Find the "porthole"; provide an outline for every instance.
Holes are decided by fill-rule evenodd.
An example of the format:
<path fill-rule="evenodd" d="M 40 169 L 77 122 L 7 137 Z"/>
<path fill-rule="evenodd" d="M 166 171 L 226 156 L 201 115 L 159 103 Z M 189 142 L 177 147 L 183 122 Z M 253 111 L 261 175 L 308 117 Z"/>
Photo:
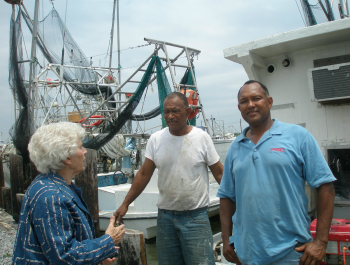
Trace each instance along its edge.
<path fill-rule="evenodd" d="M 266 67 L 266 71 L 270 74 L 273 74 L 276 70 L 276 69 L 275 65 L 271 64 L 270 64 Z"/>

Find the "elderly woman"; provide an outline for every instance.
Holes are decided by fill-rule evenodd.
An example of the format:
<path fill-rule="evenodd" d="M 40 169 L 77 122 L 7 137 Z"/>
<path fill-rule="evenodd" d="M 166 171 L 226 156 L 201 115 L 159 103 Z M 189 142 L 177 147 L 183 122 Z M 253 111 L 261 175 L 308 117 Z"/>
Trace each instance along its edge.
<path fill-rule="evenodd" d="M 104 236 L 94 239 L 94 227 L 92 218 L 82 197 L 80 189 L 75 186 L 72 181 L 73 177 L 84 170 L 84 162 L 86 151 L 82 145 L 82 140 L 84 136 L 84 129 L 75 123 L 63 122 L 43 126 L 38 129 L 32 137 L 28 146 L 30 157 L 41 174 L 37 176 L 28 189 L 23 200 L 14 249 L 13 264 L 110 264 L 116 260 L 114 256 L 118 253 L 115 245 L 119 243 L 125 231 L 124 226 L 114 227 L 114 216 L 112 218 Z"/>

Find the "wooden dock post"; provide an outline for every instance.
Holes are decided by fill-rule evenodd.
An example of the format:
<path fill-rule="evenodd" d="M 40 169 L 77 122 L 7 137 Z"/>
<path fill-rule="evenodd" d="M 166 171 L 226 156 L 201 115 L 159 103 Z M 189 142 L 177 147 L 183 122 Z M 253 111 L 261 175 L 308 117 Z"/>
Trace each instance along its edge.
<path fill-rule="evenodd" d="M 97 167 L 97 151 L 92 149 L 87 149 L 87 153 L 85 156 L 85 171 L 76 176 L 75 177 L 75 185 L 81 188 L 83 198 L 86 203 L 88 207 L 88 210 L 91 215 L 95 225 L 95 236 L 100 237 L 99 213 L 98 198 L 98 190 Z"/>
<path fill-rule="evenodd" d="M 12 211 L 11 196 L 11 188 L 7 187 L 3 187 L 2 190 L 2 198 L 3 204 L 2 206 L 5 211 L 11 215 L 12 215 Z"/>
<path fill-rule="evenodd" d="M 13 154 L 11 154 L 10 157 L 10 174 L 11 192 L 11 196 L 12 212 L 13 218 L 17 223 L 19 219 L 20 209 L 21 208 L 18 208 L 16 196 L 17 193 L 23 193 L 24 188 L 23 187 L 23 160 L 21 156 Z"/>
<path fill-rule="evenodd" d="M 31 160 L 30 163 L 30 172 L 31 180 L 33 181 L 36 177 L 36 176 L 40 174 L 40 173 L 37 169 L 35 165 Z"/>
<path fill-rule="evenodd" d="M 145 246 L 143 235 L 143 233 L 137 230 L 125 229 L 125 233 L 121 241 L 120 246 L 120 254 L 118 258 L 117 265 L 130 265 L 128 264 L 137 265 L 147 265 Z"/>
<path fill-rule="evenodd" d="M 5 187 L 5 182 L 4 178 L 3 165 L 2 156 L 0 156 L 0 207 L 4 206 L 3 205 L 2 194 L 2 188 Z"/>
<path fill-rule="evenodd" d="M 18 209 L 21 210 L 22 202 L 24 198 L 25 194 L 21 193 L 17 193 L 16 196 L 16 201 Z"/>

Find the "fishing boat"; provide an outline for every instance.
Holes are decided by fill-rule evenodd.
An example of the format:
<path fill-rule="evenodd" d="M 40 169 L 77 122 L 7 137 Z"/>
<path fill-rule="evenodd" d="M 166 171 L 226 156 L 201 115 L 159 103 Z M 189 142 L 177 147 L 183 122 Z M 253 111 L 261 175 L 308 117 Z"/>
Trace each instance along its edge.
<path fill-rule="evenodd" d="M 150 135 L 139 129 L 136 134 L 131 127 L 131 121 L 139 122 L 154 118 L 161 115 L 164 98 L 172 91 L 188 90 L 197 95 L 198 103 L 189 105 L 194 115 L 188 123 L 196 127 L 196 119 L 200 113 L 206 122 L 204 128 L 208 129 L 202 102 L 198 90 L 193 62 L 193 58 L 201 52 L 197 49 L 164 41 L 145 38 L 146 45 L 154 45 L 154 49 L 148 57 L 141 61 L 136 70 L 122 82 L 120 75 L 121 69 L 111 67 L 113 43 L 114 14 L 113 12 L 109 67 L 94 66 L 79 47 L 55 8 L 54 7 L 42 21 L 38 22 L 38 0 L 36 0 L 34 19 L 31 18 L 23 3 L 19 0 L 18 12 L 13 11 L 11 23 L 10 72 L 10 84 L 14 94 L 16 123 L 13 130 L 13 146 L 23 157 L 25 163 L 29 162 L 27 147 L 30 136 L 36 128 L 53 122 L 68 121 L 82 124 L 86 131 L 86 135 L 83 141 L 84 147 L 97 152 L 98 193 L 100 230 L 106 229 L 109 217 L 121 204 L 130 188 L 135 172 L 142 164 L 141 149 Z M 155 228 L 156 224 L 158 194 L 157 181 L 157 172 L 146 189 L 130 207 L 124 219 L 127 227 L 144 232 L 144 239 L 156 236 Z M 149 112 L 138 114 L 134 113 L 148 87 L 158 87 L 159 105 Z M 24 21 L 32 34 L 32 60 L 24 60 L 22 52 L 22 21 Z M 210 195 L 209 216 L 218 214 L 219 200 L 215 197 L 219 184 L 213 179 L 210 184 L 209 191 Z M 29 79 L 25 79 L 23 64 L 29 63 Z M 45 67 L 38 68 L 38 57 L 45 57 Z M 180 79 L 175 76 L 174 69 L 184 69 Z M 169 49 L 178 51 L 175 56 L 170 56 Z M 167 79 L 166 71 L 168 71 L 172 82 L 172 87 Z M 62 44 L 52 43 L 52 39 L 58 40 Z M 128 148 L 128 141 L 133 141 L 132 147 Z M 27 181 L 36 176 L 25 176 Z M 45 25 L 45 33 L 41 30 Z M 166 123 L 162 120 L 163 128 Z M 35 53 L 38 47 L 39 53 Z M 136 158 L 134 164 L 132 158 Z M 177 70 L 178 76 L 181 71 Z"/>
<path fill-rule="evenodd" d="M 232 137 L 230 133 L 226 138 L 226 136 L 224 137 L 221 135 L 216 135 L 211 137 L 214 144 L 231 143 L 235 138 L 233 135 Z"/>
<path fill-rule="evenodd" d="M 150 181 L 145 189 L 133 203 L 129 206 L 128 211 L 123 218 L 124 224 L 128 227 L 133 227 L 133 229 L 143 232 L 144 238 L 149 239 L 156 236 L 156 229 L 158 210 L 157 205 L 159 192 L 157 182 L 158 184 L 158 170 L 156 169 Z M 131 184 L 126 183 L 126 184 L 102 187 L 98 189 L 99 194 L 100 224 L 101 230 L 107 229 L 109 219 L 124 199 L 130 188 Z M 211 217 L 219 214 L 219 199 L 216 195 L 219 185 L 213 178 L 210 178 L 209 193 L 209 197 L 208 216 Z"/>

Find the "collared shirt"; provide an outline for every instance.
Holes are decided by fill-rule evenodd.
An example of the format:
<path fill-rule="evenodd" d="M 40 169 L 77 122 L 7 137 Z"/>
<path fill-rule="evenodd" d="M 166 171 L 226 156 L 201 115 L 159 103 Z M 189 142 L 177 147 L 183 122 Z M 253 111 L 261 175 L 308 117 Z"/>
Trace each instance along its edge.
<path fill-rule="evenodd" d="M 94 232 L 93 221 L 87 209 L 87 206 L 82 198 L 80 189 L 73 185 L 74 192 L 59 174 L 48 173 L 50 174 L 41 174 L 37 176 L 28 189 L 23 200 L 17 231 L 12 264 L 97 264 L 109 257 L 114 256 L 116 252 L 113 240 L 109 235 L 105 235 L 99 238 L 94 238 Z"/>
<path fill-rule="evenodd" d="M 256 145 L 253 141 L 245 137 L 248 128 L 232 143 L 226 156 L 223 176 L 217 196 L 221 198 L 229 198 L 236 203 L 236 211 L 232 218 L 234 226 L 234 234 L 229 241 L 235 245 L 240 262 L 254 265 L 268 264 L 286 255 L 298 241 L 304 243 L 311 241 L 310 224 L 310 219 L 308 215 L 308 199 L 305 193 L 305 180 L 312 189 L 335 180 L 315 140 L 307 130 L 298 125 L 282 123 L 275 119 L 271 128 L 264 134 Z"/>

